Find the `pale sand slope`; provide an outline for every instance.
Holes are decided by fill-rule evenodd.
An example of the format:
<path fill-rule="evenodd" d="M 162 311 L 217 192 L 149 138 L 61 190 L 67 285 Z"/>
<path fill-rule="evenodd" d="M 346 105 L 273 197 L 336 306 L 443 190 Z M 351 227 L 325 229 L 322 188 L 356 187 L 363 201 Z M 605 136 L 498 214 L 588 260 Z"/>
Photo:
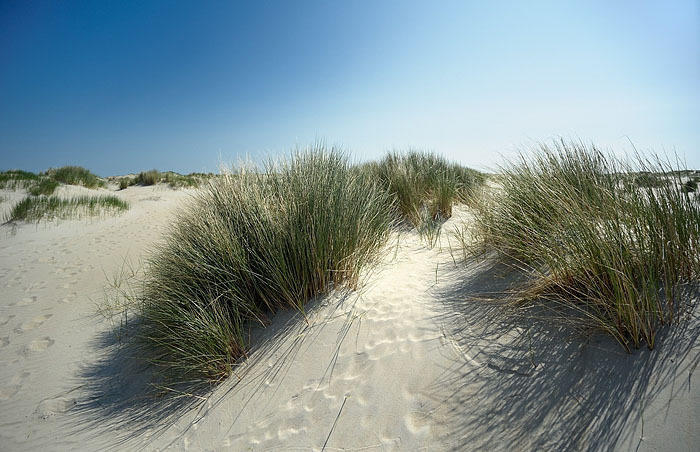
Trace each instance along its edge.
<path fill-rule="evenodd" d="M 235 377 L 203 395 L 204 403 L 187 396 L 176 400 L 149 397 L 147 373 L 130 356 L 129 346 L 117 347 L 108 322 L 93 314 L 108 276 L 117 272 L 126 255 L 136 261 L 159 238 L 185 192 L 159 188 L 133 187 L 118 193 L 133 203 L 130 211 L 114 218 L 18 228 L 15 235 L 3 233 L 0 243 L 0 279 L 3 289 L 0 318 L 0 450 L 134 450 L 322 450 L 419 450 L 693 450 L 700 442 L 700 405 L 696 367 L 699 359 L 698 320 L 692 319 L 652 352 L 643 349 L 629 356 L 605 338 L 586 339 L 548 328 L 548 322 L 502 318 L 483 302 L 467 301 L 476 294 L 502 289 L 507 279 L 503 270 L 483 262 L 456 267 L 443 239 L 443 249 L 427 250 L 413 232 L 392 239 L 382 264 L 368 277 L 361 293 L 338 294 L 310 303 L 307 321 L 292 312 L 279 313 L 267 329 L 254 331 L 253 352 Z M 469 217 L 458 211 L 446 229 Z"/>

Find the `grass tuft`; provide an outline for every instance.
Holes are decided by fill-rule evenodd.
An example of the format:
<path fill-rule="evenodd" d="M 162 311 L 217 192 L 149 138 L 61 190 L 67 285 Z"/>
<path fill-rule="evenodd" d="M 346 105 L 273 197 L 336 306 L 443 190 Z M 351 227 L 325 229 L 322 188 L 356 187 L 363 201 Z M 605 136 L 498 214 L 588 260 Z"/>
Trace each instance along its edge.
<path fill-rule="evenodd" d="M 452 216 L 452 207 L 455 202 L 469 202 L 485 179 L 484 175 L 477 171 L 448 161 L 435 153 L 412 151 L 405 154 L 390 153 L 377 163 L 368 163 L 359 167 L 380 183 L 394 198 L 398 209 L 399 219 L 415 226 L 430 245 L 434 245 L 439 234 L 442 223 Z"/>
<path fill-rule="evenodd" d="M 337 149 L 318 145 L 277 162 L 268 162 L 260 172 L 254 168 L 240 169 L 216 179 L 196 194 L 191 203 L 178 217 L 164 241 L 152 254 L 138 311 L 143 319 L 141 337 L 154 356 L 153 362 L 181 379 L 201 378 L 218 380 L 229 375 L 238 359 L 245 355 L 248 344 L 244 332 L 250 323 L 264 324 L 267 318 L 277 310 L 289 308 L 301 310 L 311 298 L 341 287 L 356 287 L 362 269 L 371 264 L 388 237 L 394 216 L 392 201 L 388 193 L 376 185 L 369 175 L 352 169 L 343 153 Z"/>
<path fill-rule="evenodd" d="M 160 182 L 161 177 L 161 173 L 157 170 L 153 169 L 148 171 L 139 173 L 136 178 L 135 183 L 140 185 L 147 186 L 154 185 Z"/>
<path fill-rule="evenodd" d="M 123 177 L 119 179 L 119 190 L 123 190 L 129 187 L 130 186 L 135 184 L 135 178 Z"/>
<path fill-rule="evenodd" d="M 114 196 L 82 196 L 66 198 L 40 196 L 36 197 L 31 196 L 24 199 L 14 206 L 9 215 L 9 221 L 18 221 L 37 222 L 42 220 L 75 218 L 85 216 L 93 216 L 108 212 L 116 212 L 128 209 L 128 203 Z"/>
<path fill-rule="evenodd" d="M 35 196 L 44 195 L 48 196 L 52 194 L 60 183 L 55 180 L 47 177 L 42 177 L 37 180 L 30 186 L 28 190 L 31 195 Z"/>
<path fill-rule="evenodd" d="M 515 261 L 517 266 L 530 272 L 533 279 L 516 289 L 520 300 L 538 299 L 573 307 L 579 314 L 573 321 L 596 327 L 610 334 L 627 350 L 646 344 L 653 349 L 658 327 L 673 320 L 681 309 L 679 299 L 684 283 L 697 279 L 700 272 L 700 205 L 681 189 L 680 173 L 670 164 L 656 157 L 648 159 L 638 156 L 633 167 L 612 155 L 602 152 L 593 146 L 561 141 L 543 145 L 528 157 L 522 155 L 517 163 L 503 167 L 499 179 L 500 187 L 476 205 L 476 237 L 485 249 L 494 249 Z M 634 174 L 645 174 L 644 183 L 629 184 Z"/>
<path fill-rule="evenodd" d="M 104 182 L 100 178 L 83 167 L 77 166 L 64 166 L 64 167 L 49 169 L 46 173 L 47 176 L 58 182 L 70 185 L 81 185 L 87 188 L 96 188 L 104 185 Z"/>

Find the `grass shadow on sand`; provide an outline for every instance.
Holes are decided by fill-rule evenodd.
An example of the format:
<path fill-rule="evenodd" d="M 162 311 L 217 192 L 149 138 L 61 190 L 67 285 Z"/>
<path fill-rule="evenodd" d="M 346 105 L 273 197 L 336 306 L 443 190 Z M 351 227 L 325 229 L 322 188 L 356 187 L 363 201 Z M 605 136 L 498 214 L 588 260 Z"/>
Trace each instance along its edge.
<path fill-rule="evenodd" d="M 263 394 L 268 398 L 277 390 L 292 363 L 305 344 L 310 344 L 333 319 L 345 317 L 344 326 L 338 336 L 336 348 L 340 346 L 351 326 L 356 297 L 346 290 L 318 298 L 306 304 L 306 319 L 317 317 L 309 324 L 300 312 L 293 310 L 279 311 L 266 328 L 256 327 L 251 329 L 251 348 L 247 357 L 235 370 L 234 375 L 218 385 L 200 382 L 183 383 L 169 391 L 159 387 L 157 369 L 145 362 L 142 349 L 134 341 L 118 339 L 113 331 L 107 331 L 95 338 L 93 347 L 103 351 L 103 358 L 83 367 L 76 378 L 82 392 L 68 421 L 72 432 L 89 435 L 101 449 L 117 450 L 142 448 L 154 444 L 171 446 L 184 437 L 196 423 L 217 407 L 235 391 L 244 391 L 246 401 L 230 415 L 232 426 L 236 423 L 248 404 Z M 326 378 L 331 378 L 335 357 L 328 365 Z M 139 328 L 135 321 L 130 328 Z"/>
<path fill-rule="evenodd" d="M 700 330 L 696 306 L 689 310 L 685 320 L 662 330 L 655 350 L 639 349 L 628 355 L 614 340 L 600 334 L 586 335 L 563 326 L 555 318 L 559 313 L 539 307 L 520 312 L 506 311 L 498 300 L 519 277 L 507 266 L 494 260 L 470 264 L 470 275 L 440 294 L 443 301 L 442 312 L 436 319 L 452 342 L 454 353 L 449 357 L 453 363 L 433 386 L 432 396 L 439 407 L 435 421 L 445 423 L 446 441 L 455 450 L 625 450 L 644 449 L 644 435 L 652 424 L 673 425 L 675 434 L 687 433 L 678 443 L 691 448 L 694 425 L 692 419 L 680 418 L 669 409 L 672 402 L 689 396 L 692 373 L 700 360 L 700 351 L 696 346 Z M 479 295 L 495 298 L 493 302 L 474 299 Z M 697 289 L 687 295 L 697 300 Z M 653 409 L 645 410 L 653 402 Z"/>

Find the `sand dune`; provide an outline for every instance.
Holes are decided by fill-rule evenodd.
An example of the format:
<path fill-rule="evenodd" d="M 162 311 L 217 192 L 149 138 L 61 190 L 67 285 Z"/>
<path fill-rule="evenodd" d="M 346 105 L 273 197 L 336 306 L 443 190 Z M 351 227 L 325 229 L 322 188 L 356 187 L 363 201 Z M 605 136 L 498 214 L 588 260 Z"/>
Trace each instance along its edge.
<path fill-rule="evenodd" d="M 545 317 L 540 319 L 503 317 L 494 307 L 468 298 L 501 289 L 509 279 L 505 271 L 489 261 L 456 266 L 444 235 L 439 247 L 428 249 L 414 231 L 393 236 L 382 263 L 366 276 L 361 291 L 335 294 L 310 303 L 304 320 L 299 313 L 281 312 L 267 328 L 253 331 L 253 350 L 234 376 L 217 387 L 180 398 L 154 397 L 147 370 L 113 334 L 111 323 L 96 313 L 107 280 L 127 259 L 136 263 L 162 234 L 180 203 L 192 192 L 156 187 L 132 187 L 116 194 L 131 202 L 131 209 L 119 216 L 6 228 L 0 231 L 0 282 L 0 450 L 163 450 L 629 450 L 695 450 L 700 442 L 700 399 L 696 369 L 700 356 L 696 315 L 667 334 L 656 351 L 641 350 L 627 355 L 605 337 L 586 338 L 550 326 Z M 470 218 L 465 209 L 457 209 L 444 230 Z"/>

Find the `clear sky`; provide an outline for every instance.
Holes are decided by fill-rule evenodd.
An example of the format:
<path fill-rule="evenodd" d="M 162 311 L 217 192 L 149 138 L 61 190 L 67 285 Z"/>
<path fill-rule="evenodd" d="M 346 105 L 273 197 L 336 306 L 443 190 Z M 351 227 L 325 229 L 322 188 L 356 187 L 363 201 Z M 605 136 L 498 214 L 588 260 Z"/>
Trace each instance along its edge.
<path fill-rule="evenodd" d="M 570 1 L 534 2 L 322 1 L 317 2 L 93 1 L 5 1 L 0 1 L 0 169 L 19 168 L 36 171 L 67 164 L 83 165 L 104 176 L 155 168 L 185 172 L 217 169 L 218 162 L 278 153 L 321 139 L 346 146 L 358 159 L 373 158 L 388 149 L 422 148 L 436 151 L 477 168 L 490 168 L 518 147 L 557 136 L 576 137 L 622 151 L 629 148 L 628 137 L 638 148 L 680 153 L 691 167 L 700 168 L 700 4 L 696 1 Z"/>

